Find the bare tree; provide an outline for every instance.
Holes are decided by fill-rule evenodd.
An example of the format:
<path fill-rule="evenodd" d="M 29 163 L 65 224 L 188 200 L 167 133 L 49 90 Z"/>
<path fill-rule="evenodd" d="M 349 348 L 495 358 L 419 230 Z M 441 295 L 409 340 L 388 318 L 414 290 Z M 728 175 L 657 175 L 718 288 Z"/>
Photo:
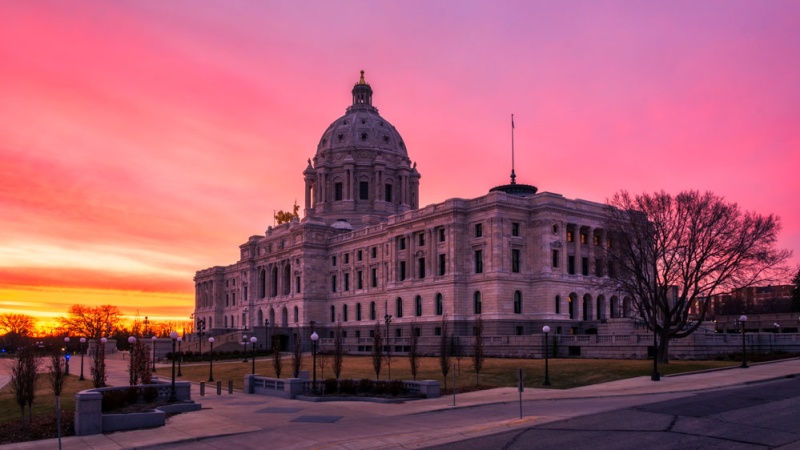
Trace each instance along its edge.
<path fill-rule="evenodd" d="M 293 377 L 297 379 L 302 368 L 302 354 L 303 356 L 302 338 L 300 334 L 295 334 L 295 342 L 293 348 L 292 357 Z"/>
<path fill-rule="evenodd" d="M 474 341 L 473 353 L 472 356 L 474 369 L 476 373 L 476 387 L 479 386 L 479 376 L 483 366 L 484 358 L 484 346 L 482 337 L 484 328 L 481 316 L 478 316 L 473 327 Z"/>
<path fill-rule="evenodd" d="M 70 334 L 98 340 L 104 336 L 109 335 L 114 329 L 119 327 L 121 318 L 121 313 L 118 307 L 111 305 L 90 306 L 75 304 L 69 308 L 67 317 L 60 317 L 58 320 L 60 327 Z"/>
<path fill-rule="evenodd" d="M 343 340 L 341 322 L 337 322 L 336 329 L 334 337 L 333 360 L 333 370 L 336 380 L 339 380 L 342 368 L 344 356 Z"/>
<path fill-rule="evenodd" d="M 383 356 L 383 340 L 381 332 L 380 322 L 376 322 L 373 332 L 373 343 L 371 356 L 373 361 L 373 366 L 376 376 L 376 380 L 378 380 L 380 372 L 381 372 Z"/>
<path fill-rule="evenodd" d="M 445 391 L 447 388 L 447 378 L 451 367 L 451 359 L 448 335 L 448 324 L 446 316 L 443 316 L 440 331 L 441 329 L 439 352 L 439 357 L 440 369 L 443 376 Z"/>
<path fill-rule="evenodd" d="M 416 381 L 417 374 L 419 365 L 418 352 L 418 345 L 419 337 L 417 333 L 416 323 L 413 320 L 410 327 L 410 343 L 408 355 L 411 373 L 414 381 Z"/>
<path fill-rule="evenodd" d="M 324 372 L 325 368 L 330 367 L 331 363 L 331 355 L 326 352 L 317 352 L 317 363 L 320 369 L 321 373 L 321 378 L 324 379 Z"/>
<path fill-rule="evenodd" d="M 32 406 L 35 396 L 35 392 L 36 376 L 39 364 L 39 361 L 34 348 L 30 347 L 26 347 L 17 352 L 17 359 L 11 370 L 11 387 L 14 393 L 14 398 L 21 410 L 23 429 L 25 426 L 25 405 L 28 404 L 29 414 L 29 424 L 32 419 Z"/>
<path fill-rule="evenodd" d="M 106 382 L 105 346 L 105 343 L 98 340 L 96 344 L 91 367 L 91 373 L 93 381 L 93 385 L 95 388 L 104 387 Z"/>
<path fill-rule="evenodd" d="M 776 241 L 781 227 L 779 218 L 773 215 L 762 216 L 751 212 L 742 212 L 737 205 L 713 194 L 688 191 L 673 196 L 664 192 L 636 195 L 621 190 L 609 201 L 607 225 L 608 240 L 604 245 L 612 288 L 629 297 L 647 328 L 654 332 L 655 362 L 668 363 L 668 341 L 688 336 L 698 328 L 706 316 L 710 302 L 706 300 L 716 293 L 727 292 L 759 283 L 774 282 L 786 279 L 785 262 L 791 255 L 790 251 L 776 249 Z M 689 322 L 690 311 L 697 311 L 697 320 Z M 654 380 L 658 371 L 654 367 Z"/>
<path fill-rule="evenodd" d="M 137 339 L 134 344 L 131 351 L 130 380 L 131 385 L 142 384 L 148 384 L 152 379 L 151 363 L 150 354 L 151 356 L 150 346 L 145 343 L 143 339 Z"/>
<path fill-rule="evenodd" d="M 276 374 L 276 378 L 280 378 L 282 369 L 282 364 L 280 350 L 280 342 L 277 336 L 273 336 L 272 348 L 273 356 L 273 367 Z"/>
<path fill-rule="evenodd" d="M 51 354 L 50 363 L 49 381 L 56 399 L 57 425 L 57 433 L 59 445 L 59 450 L 61 449 L 61 422 L 60 397 L 66 377 L 66 362 L 58 350 L 56 350 Z"/>
<path fill-rule="evenodd" d="M 792 291 L 791 312 L 800 312 L 800 268 L 798 268 L 797 272 L 793 279 L 792 278 L 792 283 L 794 287 Z"/>
<path fill-rule="evenodd" d="M 30 316 L 23 314 L 9 313 L 0 314 L 0 334 L 5 334 L 13 347 L 17 345 L 15 341 L 19 338 L 26 338 L 35 329 L 35 320 Z"/>

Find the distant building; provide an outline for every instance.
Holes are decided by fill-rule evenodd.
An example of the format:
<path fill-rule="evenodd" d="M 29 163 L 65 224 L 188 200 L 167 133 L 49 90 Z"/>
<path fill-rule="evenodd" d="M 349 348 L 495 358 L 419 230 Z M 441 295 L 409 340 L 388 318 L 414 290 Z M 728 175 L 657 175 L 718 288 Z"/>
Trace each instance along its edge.
<path fill-rule="evenodd" d="M 713 295 L 709 307 L 709 315 L 712 320 L 715 316 L 722 315 L 757 314 L 774 313 L 788 313 L 791 309 L 792 292 L 795 285 L 779 285 L 775 286 L 758 286 L 738 289 L 730 293 Z"/>
<path fill-rule="evenodd" d="M 312 320 L 323 339 L 333 337 L 333 327 L 340 321 L 349 350 L 369 352 L 376 323 L 402 351 L 411 332 L 431 342 L 447 323 L 448 333 L 469 338 L 475 319 L 481 316 L 485 335 L 500 339 L 541 333 L 542 325 L 549 325 L 554 335 L 596 334 L 599 326 L 614 321 L 632 325 L 632 302 L 607 287 L 609 268 L 602 248 L 614 245 L 614 238 L 604 230 L 605 204 L 576 200 L 516 182 L 513 172 L 510 184 L 492 188 L 486 195 L 471 199 L 455 198 L 419 208 L 420 175 L 398 130 L 373 107 L 373 91 L 363 74 L 352 90 L 352 105 L 322 133 L 315 154 L 305 167 L 304 217 L 251 237 L 240 248 L 240 258 L 236 263 L 199 270 L 194 277 L 196 291 L 195 318 L 211 333 L 245 329 L 280 339 L 284 348 L 300 336 L 308 336 Z"/>

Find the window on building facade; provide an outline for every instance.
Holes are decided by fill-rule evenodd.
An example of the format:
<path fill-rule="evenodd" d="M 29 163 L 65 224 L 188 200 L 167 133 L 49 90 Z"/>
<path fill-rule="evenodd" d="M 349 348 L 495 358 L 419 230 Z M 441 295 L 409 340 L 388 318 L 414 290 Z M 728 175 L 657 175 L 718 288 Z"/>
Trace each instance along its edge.
<path fill-rule="evenodd" d="M 228 293 L 226 293 L 226 297 L 225 304 L 226 307 L 230 306 L 230 294 Z"/>
<path fill-rule="evenodd" d="M 473 306 L 474 314 L 481 314 L 482 312 L 482 304 L 481 295 L 480 291 L 476 291 L 473 296 Z"/>
<path fill-rule="evenodd" d="M 582 257 L 581 262 L 581 272 L 583 276 L 588 276 L 589 272 L 589 262 L 587 257 Z"/>
<path fill-rule="evenodd" d="M 446 237 L 445 230 L 445 228 L 444 227 L 440 227 L 438 230 L 439 241 L 442 242 L 444 242 Z"/>
<path fill-rule="evenodd" d="M 441 276 L 445 275 L 446 271 L 446 255 L 444 254 L 439 254 L 438 257 L 438 275 Z"/>
<path fill-rule="evenodd" d="M 236 304 L 236 294 L 235 292 L 231 294 L 231 306 L 235 306 Z"/>
<path fill-rule="evenodd" d="M 522 312 L 522 293 L 519 291 L 515 291 L 514 296 L 514 313 L 517 314 L 521 314 Z"/>
<path fill-rule="evenodd" d="M 568 258 L 568 274 L 573 275 L 575 274 L 575 258 L 573 255 L 569 255 Z"/>
<path fill-rule="evenodd" d="M 398 318 L 402 318 L 403 316 L 403 303 L 402 298 L 398 297 L 396 300 L 396 312 L 395 317 Z"/>
<path fill-rule="evenodd" d="M 362 319 L 362 307 L 361 303 L 357 303 L 356 306 L 356 319 L 357 321 L 361 321 Z"/>
<path fill-rule="evenodd" d="M 483 224 L 479 223 L 475 225 L 475 237 L 478 238 L 482 237 L 483 231 L 482 225 Z"/>
<path fill-rule="evenodd" d="M 400 270 L 399 277 L 400 281 L 404 281 L 406 277 L 406 261 L 400 261 L 400 265 L 399 272 Z"/>
<path fill-rule="evenodd" d="M 612 247 L 612 243 L 613 243 L 611 238 L 608 238 L 607 241 L 607 247 L 610 248 Z"/>
<path fill-rule="evenodd" d="M 393 201 L 392 196 L 392 185 L 390 184 L 386 184 L 385 187 L 385 196 L 384 198 L 386 202 L 391 202 Z"/>
<path fill-rule="evenodd" d="M 376 305 L 374 301 L 370 303 L 370 310 L 369 312 L 370 316 L 370 320 L 376 320 Z"/>
<path fill-rule="evenodd" d="M 512 236 L 514 236 L 516 237 L 520 235 L 520 224 L 516 222 L 512 222 Z"/>
<path fill-rule="evenodd" d="M 357 261 L 362 261 L 363 257 L 363 253 L 362 250 L 358 250 L 357 253 Z"/>
<path fill-rule="evenodd" d="M 440 327 L 435 327 L 434 331 L 434 335 L 437 336 L 441 336 L 442 332 L 442 328 Z"/>
<path fill-rule="evenodd" d="M 554 268 L 558 268 L 559 266 L 559 259 L 560 261 L 559 255 L 559 251 L 557 250 L 552 250 L 552 267 Z"/>
<path fill-rule="evenodd" d="M 600 236 L 598 235 L 594 235 L 593 238 L 593 243 L 595 246 L 599 246 L 600 244 Z"/>
<path fill-rule="evenodd" d="M 343 257 L 344 259 L 344 264 L 349 264 L 349 253 L 345 253 Z"/>
<path fill-rule="evenodd" d="M 338 182 L 334 184 L 334 193 L 335 197 L 334 200 L 337 201 L 341 201 L 343 198 L 343 186 L 341 182 Z"/>
<path fill-rule="evenodd" d="M 435 302 L 436 315 L 440 315 L 439 316 L 443 315 L 443 297 L 441 293 L 437 293 L 436 295 Z"/>
<path fill-rule="evenodd" d="M 337 264 L 337 258 L 336 256 L 332 256 L 331 261 L 333 267 L 335 267 Z"/>
<path fill-rule="evenodd" d="M 336 306 L 332 305 L 330 307 L 330 322 L 335 322 L 335 307 Z"/>
<path fill-rule="evenodd" d="M 567 233 L 567 242 L 573 242 L 574 240 L 573 232 L 568 230 Z"/>
<path fill-rule="evenodd" d="M 420 279 L 425 278 L 426 273 L 425 272 L 425 258 L 419 258 L 418 261 L 418 274 Z"/>
<path fill-rule="evenodd" d="M 404 237 L 400 237 L 399 240 L 399 249 L 401 250 L 405 250 L 406 246 L 405 238 Z"/>
<path fill-rule="evenodd" d="M 378 283 L 377 270 L 377 268 L 372 268 L 371 271 L 371 286 L 373 287 L 377 287 Z"/>
<path fill-rule="evenodd" d="M 418 245 L 421 247 L 425 245 L 425 234 L 424 232 L 418 234 Z"/>
<path fill-rule="evenodd" d="M 345 291 L 349 291 L 350 285 L 350 275 L 349 273 L 345 273 L 344 276 L 344 283 L 343 290 Z"/>
<path fill-rule="evenodd" d="M 474 255 L 474 265 L 475 273 L 478 274 L 483 273 L 483 265 L 482 250 L 475 250 Z"/>
<path fill-rule="evenodd" d="M 587 242 L 587 234 L 585 233 L 580 233 L 580 240 L 581 244 L 586 244 Z"/>
<path fill-rule="evenodd" d="M 555 312 L 556 314 L 560 314 L 560 306 L 561 302 L 560 297 L 561 296 L 557 295 L 555 297 Z"/>
<path fill-rule="evenodd" d="M 356 284 L 357 284 L 356 288 L 359 290 L 363 289 L 363 275 L 362 271 L 358 270 L 356 274 L 357 275 L 356 280 Z"/>
<path fill-rule="evenodd" d="M 346 303 L 342 308 L 342 318 L 344 322 L 347 322 L 348 320 L 348 306 Z"/>
<path fill-rule="evenodd" d="M 371 257 L 374 258 L 372 259 L 377 258 L 377 247 L 373 246 L 371 249 Z"/>
<path fill-rule="evenodd" d="M 521 272 L 520 271 L 520 250 L 518 249 L 512 249 L 512 272 L 517 273 Z"/>
<path fill-rule="evenodd" d="M 296 279 L 296 287 L 295 292 L 297 293 L 301 293 L 301 280 L 300 276 L 297 276 Z"/>
<path fill-rule="evenodd" d="M 332 275 L 331 280 L 332 292 L 334 292 L 335 294 L 337 287 L 337 282 L 336 275 Z"/>
<path fill-rule="evenodd" d="M 422 299 L 419 295 L 415 297 L 415 316 L 419 317 L 420 316 L 422 315 Z"/>
<path fill-rule="evenodd" d="M 296 305 L 293 309 L 293 318 L 295 323 L 299 322 L 299 309 Z"/>
<path fill-rule="evenodd" d="M 359 184 L 359 196 L 360 200 L 368 200 L 369 198 L 369 183 L 362 180 Z"/>
<path fill-rule="evenodd" d="M 604 274 L 603 273 L 603 268 L 602 259 L 596 257 L 595 262 L 595 275 L 601 278 Z"/>
<path fill-rule="evenodd" d="M 520 336 L 523 335 L 523 327 L 521 326 L 517 326 L 516 325 L 515 330 L 516 335 Z"/>
<path fill-rule="evenodd" d="M 395 337 L 399 338 L 402 337 L 402 328 L 399 328 L 399 327 L 395 329 Z"/>

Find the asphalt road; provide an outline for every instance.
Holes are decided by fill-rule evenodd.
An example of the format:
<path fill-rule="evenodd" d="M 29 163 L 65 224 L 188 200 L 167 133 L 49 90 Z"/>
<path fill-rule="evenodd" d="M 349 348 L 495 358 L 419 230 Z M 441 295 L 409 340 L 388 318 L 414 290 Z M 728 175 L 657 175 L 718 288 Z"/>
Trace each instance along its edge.
<path fill-rule="evenodd" d="M 601 412 L 533 426 L 518 430 L 432 447 L 437 450 L 451 450 L 468 448 L 472 450 L 568 449 L 572 450 L 593 449 L 681 449 L 800 449 L 800 379 L 795 378 L 711 391 L 669 400 Z"/>

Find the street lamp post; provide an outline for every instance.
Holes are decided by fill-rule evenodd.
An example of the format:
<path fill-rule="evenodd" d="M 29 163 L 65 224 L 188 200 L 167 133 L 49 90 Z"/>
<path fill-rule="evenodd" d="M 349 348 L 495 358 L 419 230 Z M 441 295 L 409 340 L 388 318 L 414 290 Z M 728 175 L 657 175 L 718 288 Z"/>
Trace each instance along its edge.
<path fill-rule="evenodd" d="M 213 375 L 213 345 L 215 341 L 214 337 L 209 337 L 208 340 L 210 344 L 210 356 L 209 363 L 210 361 L 209 370 L 209 377 L 208 381 L 211 382 L 215 381 L 214 380 Z"/>
<path fill-rule="evenodd" d="M 248 340 L 247 335 L 243 335 L 242 338 L 242 343 L 244 351 L 244 358 L 242 362 L 246 363 L 248 360 L 246 349 L 247 348 Z"/>
<path fill-rule="evenodd" d="M 80 338 L 81 360 L 81 371 L 79 379 L 79 381 L 83 381 L 85 380 L 84 375 L 84 363 L 83 363 L 85 351 L 86 351 L 86 340 L 85 336 Z"/>
<path fill-rule="evenodd" d="M 205 327 L 205 320 L 203 319 L 198 319 L 197 322 L 197 332 L 199 339 L 199 350 L 202 357 L 202 352 L 203 338 Z"/>
<path fill-rule="evenodd" d="M 65 346 L 65 374 L 69 376 L 69 362 L 70 358 L 68 345 L 70 341 L 70 337 L 66 337 L 64 338 Z"/>
<path fill-rule="evenodd" d="M 133 336 L 131 336 L 126 340 L 130 343 L 129 358 L 129 383 L 132 387 L 135 383 L 135 375 L 134 352 L 134 345 L 137 339 Z"/>
<path fill-rule="evenodd" d="M 256 358 L 255 351 L 255 347 L 257 340 L 257 336 L 253 336 L 249 339 L 252 345 L 252 353 L 253 351 L 252 358 L 252 373 L 254 376 L 255 372 L 255 362 Z M 246 344 L 245 346 L 245 352 L 246 350 Z"/>
<path fill-rule="evenodd" d="M 176 348 L 176 342 L 178 338 L 178 334 L 176 331 L 172 331 L 169 335 L 172 341 L 172 370 L 171 387 L 171 391 L 170 395 L 169 402 L 177 402 L 175 383 L 175 378 L 176 374 L 175 370 Z"/>
<path fill-rule="evenodd" d="M 312 373 L 313 371 L 312 388 L 312 394 L 317 395 L 316 367 L 316 363 L 317 343 L 319 339 L 319 335 L 313 330 L 310 338 L 312 342 L 312 362 L 313 368 Z M 313 329 L 314 323 L 312 320 L 311 324 Z"/>
<path fill-rule="evenodd" d="M 178 363 L 178 371 L 177 375 L 178 377 L 182 377 L 181 367 L 182 359 L 182 352 L 181 348 L 182 340 L 183 340 L 181 336 L 180 335 L 177 339 L 178 347 L 178 352 L 179 356 Z"/>
<path fill-rule="evenodd" d="M 740 367 L 743 368 L 749 368 L 747 361 L 746 348 L 745 336 L 746 332 L 745 325 L 748 318 L 744 314 L 740 316 L 739 320 L 741 324 L 742 330 L 742 345 L 743 359 L 742 363 Z"/>
<path fill-rule="evenodd" d="M 545 376 L 543 384 L 545 386 L 550 386 L 551 384 L 549 378 L 549 363 L 548 359 L 549 349 L 549 340 L 548 338 L 550 330 L 549 326 L 545 325 L 542 329 L 545 335 L 545 347 L 544 351 L 545 355 Z"/>
<path fill-rule="evenodd" d="M 155 359 L 156 361 L 156 348 L 155 350 L 157 337 L 154 334 L 151 339 L 153 348 L 152 353 L 153 354 L 152 361 L 152 372 L 156 372 Z"/>
<path fill-rule="evenodd" d="M 384 321 L 385 319 L 386 333 L 387 355 L 387 361 L 391 361 L 391 345 L 389 341 L 389 326 L 392 320 L 392 316 L 385 313 Z M 388 379 L 391 380 L 391 363 L 388 366 Z"/>

